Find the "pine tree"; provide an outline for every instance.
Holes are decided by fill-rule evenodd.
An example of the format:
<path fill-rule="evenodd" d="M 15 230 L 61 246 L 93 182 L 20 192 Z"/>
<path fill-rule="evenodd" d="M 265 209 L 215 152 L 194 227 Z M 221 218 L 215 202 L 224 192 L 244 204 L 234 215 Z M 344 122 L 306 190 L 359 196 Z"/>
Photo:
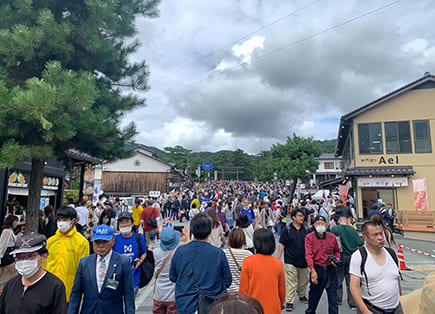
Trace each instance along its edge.
<path fill-rule="evenodd" d="M 68 149 L 76 149 L 96 157 L 110 160 L 127 154 L 125 147 L 135 133 L 135 127 L 133 123 L 123 129 L 119 128 L 120 119 L 125 112 L 144 104 L 144 100 L 134 95 L 134 91 L 146 91 L 149 72 L 145 62 L 131 63 L 127 58 L 138 48 L 138 43 L 132 39 L 136 32 L 134 21 L 139 15 L 151 18 L 158 16 L 158 0 L 2 0 L 0 4 L 0 168 L 11 167 L 25 158 L 32 157 L 32 163 L 27 214 L 26 232 L 38 231 L 39 203 L 45 161 L 50 158 L 65 159 Z"/>

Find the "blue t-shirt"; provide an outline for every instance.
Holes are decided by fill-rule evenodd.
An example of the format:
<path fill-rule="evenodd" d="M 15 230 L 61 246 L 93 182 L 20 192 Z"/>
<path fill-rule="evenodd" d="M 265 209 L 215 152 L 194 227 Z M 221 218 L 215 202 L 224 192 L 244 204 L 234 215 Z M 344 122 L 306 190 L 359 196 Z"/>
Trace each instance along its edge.
<path fill-rule="evenodd" d="M 252 223 L 255 218 L 255 214 L 252 208 L 253 207 L 249 207 L 247 210 L 244 206 L 239 213 L 243 213 L 246 214 L 248 218 L 250 223 Z"/>
<path fill-rule="evenodd" d="M 114 251 L 118 253 L 126 256 L 130 258 L 131 264 L 132 269 L 134 265 L 134 259 L 138 258 L 146 252 L 146 242 L 143 235 L 140 235 L 140 255 L 139 253 L 138 244 L 136 240 L 136 233 L 133 232 L 132 235 L 128 238 L 123 237 L 121 233 L 115 236 L 115 242 L 113 248 Z M 134 287 L 138 286 L 140 282 L 140 266 L 139 268 L 132 270 L 133 277 L 134 283 Z"/>

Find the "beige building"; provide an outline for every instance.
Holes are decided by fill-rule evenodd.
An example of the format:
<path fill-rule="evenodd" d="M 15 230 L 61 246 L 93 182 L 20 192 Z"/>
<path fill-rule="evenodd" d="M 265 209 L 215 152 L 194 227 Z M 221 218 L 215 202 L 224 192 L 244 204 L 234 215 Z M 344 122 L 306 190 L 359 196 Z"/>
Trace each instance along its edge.
<path fill-rule="evenodd" d="M 343 176 L 340 184 L 347 184 L 354 193 L 356 207 L 361 218 L 366 218 L 372 204 L 381 198 L 385 203 L 392 203 L 394 208 L 400 211 L 399 221 L 408 231 L 434 231 L 435 207 L 435 156 L 433 151 L 435 134 L 435 77 L 426 72 L 425 76 L 341 117 L 337 139 L 336 156 L 342 156 Z M 426 197 L 427 202 L 422 206 L 429 211 L 417 211 L 414 196 L 413 180 L 424 179 L 427 192 L 418 193 L 418 197 Z"/>

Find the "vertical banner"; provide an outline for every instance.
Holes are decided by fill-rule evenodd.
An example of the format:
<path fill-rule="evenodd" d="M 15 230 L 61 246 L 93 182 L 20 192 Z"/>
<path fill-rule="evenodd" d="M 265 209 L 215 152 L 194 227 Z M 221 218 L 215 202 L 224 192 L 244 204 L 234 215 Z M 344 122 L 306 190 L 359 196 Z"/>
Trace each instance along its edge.
<path fill-rule="evenodd" d="M 342 202 L 345 203 L 346 203 L 349 189 L 349 186 L 345 185 L 340 185 L 339 188 L 339 194 L 340 200 L 344 201 Z"/>
<path fill-rule="evenodd" d="M 413 186 L 414 196 L 416 211 L 428 211 L 427 191 L 426 184 L 426 180 L 424 177 L 423 179 L 419 179 L 413 180 Z"/>

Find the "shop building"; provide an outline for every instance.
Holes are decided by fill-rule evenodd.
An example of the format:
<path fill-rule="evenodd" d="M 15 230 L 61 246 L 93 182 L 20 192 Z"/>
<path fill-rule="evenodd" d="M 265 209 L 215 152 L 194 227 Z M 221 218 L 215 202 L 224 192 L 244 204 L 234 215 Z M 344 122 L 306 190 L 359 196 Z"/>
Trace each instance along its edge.
<path fill-rule="evenodd" d="M 435 77 L 427 72 L 423 77 L 400 88 L 384 96 L 341 117 L 338 134 L 336 150 L 336 156 L 342 156 L 342 164 L 343 174 L 338 183 L 343 185 L 347 184 L 354 194 L 359 217 L 366 218 L 372 204 L 381 198 L 384 203 L 392 203 L 394 208 L 400 212 L 399 218 L 404 220 L 399 223 L 408 224 L 407 216 L 417 217 L 421 222 L 415 224 L 430 232 L 435 226 L 432 218 L 435 211 L 435 160 L 434 152 L 435 108 Z"/>

